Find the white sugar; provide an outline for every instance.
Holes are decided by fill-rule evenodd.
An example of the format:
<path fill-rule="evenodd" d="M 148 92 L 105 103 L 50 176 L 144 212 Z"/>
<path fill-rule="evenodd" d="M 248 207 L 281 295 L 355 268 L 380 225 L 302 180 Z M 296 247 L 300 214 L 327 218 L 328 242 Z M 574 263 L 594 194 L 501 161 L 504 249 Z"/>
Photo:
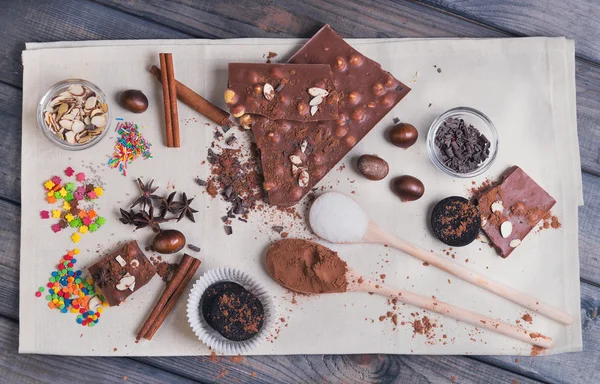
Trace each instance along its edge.
<path fill-rule="evenodd" d="M 311 227 L 315 234 L 323 239 L 333 243 L 353 243 L 360 242 L 366 234 L 369 221 L 367 214 L 358 203 L 348 196 L 342 193 L 336 192 L 328 192 L 317 198 L 310 209 L 309 220 Z"/>

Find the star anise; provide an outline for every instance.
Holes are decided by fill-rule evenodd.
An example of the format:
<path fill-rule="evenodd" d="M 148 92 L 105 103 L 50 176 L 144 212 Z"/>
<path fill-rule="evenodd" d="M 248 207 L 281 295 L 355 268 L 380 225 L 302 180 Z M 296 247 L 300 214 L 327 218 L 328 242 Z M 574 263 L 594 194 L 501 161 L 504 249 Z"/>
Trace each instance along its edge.
<path fill-rule="evenodd" d="M 141 203 L 143 210 L 148 206 L 152 206 L 152 200 L 159 200 L 163 198 L 153 194 L 159 188 L 157 187 L 152 188 L 153 180 L 146 184 L 143 183 L 139 177 L 137 181 L 139 187 L 142 193 L 141 196 L 136 199 L 130 208 L 132 208 Z"/>
<path fill-rule="evenodd" d="M 107 266 L 105 265 L 95 274 L 92 277 L 98 287 L 101 288 L 112 285 L 117 285 L 118 281 L 117 277 L 112 274 Z"/>
<path fill-rule="evenodd" d="M 182 203 L 173 200 L 175 199 L 176 192 L 172 192 L 167 198 L 162 197 L 160 204 L 160 211 L 161 209 L 160 217 L 164 218 L 168 212 L 176 215 L 180 212 L 183 207 Z"/>
<path fill-rule="evenodd" d="M 134 211 L 130 209 L 129 212 L 126 211 L 120 208 L 121 218 L 118 219 L 124 224 L 133 224 L 133 220 L 135 215 Z"/>
<path fill-rule="evenodd" d="M 133 218 L 132 223 L 136 226 L 136 230 L 139 229 L 144 228 L 149 226 L 155 232 L 160 232 L 160 223 L 164 223 L 170 220 L 163 217 L 154 217 L 154 209 L 151 204 L 148 212 L 142 210 L 135 214 Z"/>
<path fill-rule="evenodd" d="M 188 218 L 190 220 L 195 223 L 195 220 L 193 214 L 197 212 L 199 212 L 198 211 L 190 207 L 190 203 L 195 199 L 193 198 L 188 200 L 186 193 L 183 193 L 182 201 L 180 202 L 181 206 L 181 212 L 177 220 L 179 222 L 184 216 Z"/>

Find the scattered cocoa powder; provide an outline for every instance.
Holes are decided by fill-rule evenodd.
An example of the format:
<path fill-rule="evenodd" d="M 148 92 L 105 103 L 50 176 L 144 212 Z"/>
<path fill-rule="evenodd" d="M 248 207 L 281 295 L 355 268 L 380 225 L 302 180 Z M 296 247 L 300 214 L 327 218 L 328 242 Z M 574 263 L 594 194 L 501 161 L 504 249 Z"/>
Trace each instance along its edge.
<path fill-rule="evenodd" d="M 235 356 L 234 355 L 231 359 L 232 362 L 235 363 L 239 363 L 243 362 L 244 359 L 243 356 L 239 355 Z"/>
<path fill-rule="evenodd" d="M 532 316 L 530 314 L 526 313 L 520 318 L 523 320 L 529 323 L 530 324 L 532 324 Z"/>
<path fill-rule="evenodd" d="M 169 282 L 173 275 L 179 264 L 177 263 L 169 263 L 165 261 L 158 261 L 158 262 L 154 264 L 157 272 L 164 282 Z"/>

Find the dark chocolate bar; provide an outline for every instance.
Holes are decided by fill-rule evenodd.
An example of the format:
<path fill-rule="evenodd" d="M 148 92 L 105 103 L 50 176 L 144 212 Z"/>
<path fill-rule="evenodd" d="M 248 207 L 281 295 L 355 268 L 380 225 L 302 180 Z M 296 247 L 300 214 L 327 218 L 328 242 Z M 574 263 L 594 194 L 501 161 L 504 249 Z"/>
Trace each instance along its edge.
<path fill-rule="evenodd" d="M 518 166 L 513 166 L 504 173 L 499 184 L 475 196 L 480 215 L 482 228 L 502 258 L 508 257 L 512 252 L 519 245 L 538 222 L 548 215 L 550 210 L 556 202 L 553 198 Z"/>
<path fill-rule="evenodd" d="M 339 117 L 337 121 L 324 121 L 305 123 L 286 120 L 271 120 L 260 116 L 250 115 L 242 116 L 241 120 L 252 127 L 260 152 L 265 181 L 264 185 L 270 204 L 281 206 L 292 206 L 301 200 L 410 90 L 408 87 L 383 70 L 379 64 L 363 55 L 349 45 L 327 25 L 326 25 L 301 48 L 290 60 L 291 63 L 304 64 L 329 64 L 332 70 L 334 84 L 338 93 Z"/>
<path fill-rule="evenodd" d="M 132 294 L 140 289 L 149 282 L 156 273 L 155 268 L 139 247 L 136 240 L 131 242 L 109 254 L 88 268 L 96 286 L 102 294 L 110 306 L 116 306 L 120 304 L 124 301 Z"/>
<path fill-rule="evenodd" d="M 338 116 L 338 95 L 335 89 L 330 66 L 323 64 L 316 65 L 296 64 L 266 64 L 244 63 L 229 63 L 229 69 L 228 88 L 225 92 L 225 99 L 232 114 L 237 117 L 246 114 L 255 114 L 264 116 L 274 120 L 283 119 L 298 121 L 309 121 L 336 120 Z"/>

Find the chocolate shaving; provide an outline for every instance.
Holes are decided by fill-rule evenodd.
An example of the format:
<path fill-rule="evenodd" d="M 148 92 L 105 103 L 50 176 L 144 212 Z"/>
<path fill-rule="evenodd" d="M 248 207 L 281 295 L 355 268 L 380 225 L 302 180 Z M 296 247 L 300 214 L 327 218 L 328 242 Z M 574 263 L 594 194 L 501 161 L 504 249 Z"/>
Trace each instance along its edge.
<path fill-rule="evenodd" d="M 272 226 L 273 231 L 274 231 L 280 234 L 283 230 L 284 229 L 283 226 Z"/>
<path fill-rule="evenodd" d="M 201 250 L 201 248 L 192 244 L 188 244 L 188 248 L 191 250 L 196 252 L 200 252 Z"/>
<path fill-rule="evenodd" d="M 234 144 L 237 140 L 236 136 L 234 135 L 232 135 L 226 139 L 225 143 L 230 146 Z"/>
<path fill-rule="evenodd" d="M 233 232 L 232 227 L 227 225 L 225 226 L 224 227 L 225 232 L 227 235 L 231 235 Z"/>
<path fill-rule="evenodd" d="M 207 186 L 208 183 L 205 180 L 198 178 L 197 177 L 196 182 L 199 186 Z"/>
<path fill-rule="evenodd" d="M 490 155 L 490 143 L 488 139 L 475 128 L 471 124 L 467 125 L 464 120 L 460 118 L 448 117 L 440 126 L 433 141 L 440 151 L 440 159 L 449 168 L 459 173 L 468 173 L 477 169 Z"/>

